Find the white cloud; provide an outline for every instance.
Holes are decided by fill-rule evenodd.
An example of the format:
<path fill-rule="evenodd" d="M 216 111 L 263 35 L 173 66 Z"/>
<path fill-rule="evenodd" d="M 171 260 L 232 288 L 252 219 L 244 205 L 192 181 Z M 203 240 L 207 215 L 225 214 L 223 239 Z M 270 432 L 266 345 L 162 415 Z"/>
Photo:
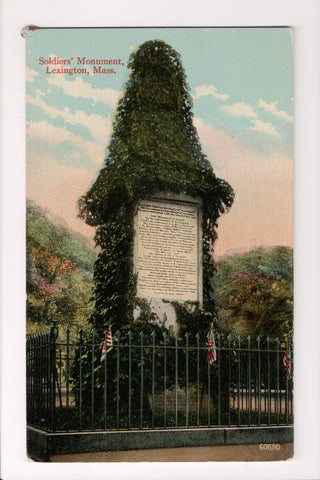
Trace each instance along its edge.
<path fill-rule="evenodd" d="M 26 67 L 26 82 L 33 83 L 34 81 L 34 77 L 35 77 L 39 75 L 35 70 L 31 69 L 28 67 Z"/>
<path fill-rule="evenodd" d="M 279 151 L 275 147 L 271 153 L 264 155 L 255 153 L 243 145 L 237 137 L 203 122 L 200 118 L 194 119 L 204 151 L 212 162 L 217 175 L 229 182 L 235 191 L 235 201 L 229 213 L 219 219 L 218 233 L 219 237 L 215 245 L 215 251 L 217 255 L 222 255 L 227 249 L 236 249 L 256 245 L 292 245 L 293 237 L 292 227 L 293 213 L 293 160 Z"/>
<path fill-rule="evenodd" d="M 228 114 L 236 116 L 243 116 L 247 118 L 253 117 L 257 116 L 250 104 L 246 104 L 243 102 L 238 102 L 230 106 L 222 106 L 221 109 L 228 113 Z"/>
<path fill-rule="evenodd" d="M 276 129 L 275 126 L 268 122 L 263 121 L 258 119 L 256 114 L 251 105 L 247 104 L 243 102 L 238 102 L 230 106 L 222 106 L 221 109 L 230 114 L 238 117 L 243 116 L 247 118 L 253 118 L 250 123 L 254 124 L 249 129 L 269 136 L 274 136 L 280 139 L 280 135 Z M 275 108 L 277 113 L 281 115 L 286 112 L 278 112 L 278 111 L 275 106 L 276 102 L 273 104 L 267 104 L 261 100 L 259 102 L 259 107 L 264 108 L 266 104 L 268 109 L 274 113 Z"/>
<path fill-rule="evenodd" d="M 99 144 L 90 142 L 87 141 L 69 131 L 65 128 L 56 127 L 45 121 L 38 122 L 30 122 L 27 126 L 27 135 L 30 137 L 34 137 L 42 139 L 46 141 L 50 144 L 58 144 L 65 141 L 70 142 L 77 147 L 83 150 L 89 157 L 93 163 L 99 166 L 102 165 L 104 158 L 104 145 L 100 143 Z"/>
<path fill-rule="evenodd" d="M 86 99 L 90 99 L 96 102 L 100 101 L 105 104 L 107 104 L 114 108 L 116 105 L 119 98 L 120 93 L 116 90 L 111 88 L 107 88 L 103 89 L 93 88 L 91 84 L 87 82 L 84 82 L 82 78 L 78 77 L 74 80 L 70 81 L 66 79 L 63 75 L 58 75 L 60 76 L 50 77 L 48 76 L 47 80 L 49 84 L 60 88 L 67 94 L 77 98 L 80 97 Z"/>
<path fill-rule="evenodd" d="M 264 122 L 258 119 L 256 119 L 251 121 L 255 125 L 250 129 L 256 131 L 257 131 L 263 134 L 269 135 L 270 136 L 274 136 L 280 139 L 280 135 L 272 124 L 268 122 Z"/>
<path fill-rule="evenodd" d="M 225 94 L 218 94 L 217 92 L 217 88 L 213 85 L 205 85 L 204 83 L 204 85 L 196 87 L 196 94 L 192 97 L 196 100 L 202 96 L 206 96 L 211 95 L 215 98 L 224 101 L 229 98 L 229 95 Z"/>
<path fill-rule="evenodd" d="M 56 107 L 48 105 L 39 97 L 34 97 L 27 95 L 26 98 L 26 102 L 41 108 L 49 115 L 53 118 L 61 117 L 66 122 L 72 125 L 80 124 L 87 128 L 95 139 L 102 143 L 105 143 L 111 132 L 111 121 L 96 114 L 85 115 L 85 113 L 79 110 L 74 113 L 71 112 L 68 107 L 65 107 L 61 110 Z"/>
<path fill-rule="evenodd" d="M 293 120 L 293 116 L 291 116 L 286 112 L 282 110 L 277 110 L 277 105 L 278 101 L 268 103 L 261 99 L 259 99 L 259 105 L 258 103 L 259 108 L 263 108 L 265 111 L 269 112 L 282 119 L 292 122 Z"/>

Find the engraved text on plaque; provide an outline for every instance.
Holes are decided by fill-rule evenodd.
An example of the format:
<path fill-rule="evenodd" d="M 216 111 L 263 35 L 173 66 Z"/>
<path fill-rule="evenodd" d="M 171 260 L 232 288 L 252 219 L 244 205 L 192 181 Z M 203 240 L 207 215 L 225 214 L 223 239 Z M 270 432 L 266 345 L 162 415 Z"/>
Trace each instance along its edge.
<path fill-rule="evenodd" d="M 200 267 L 199 240 L 200 223 L 199 218 L 199 206 L 196 201 L 171 201 L 159 199 L 139 201 L 135 225 L 136 231 L 134 265 L 138 277 L 137 286 L 137 297 L 145 298 L 149 297 L 180 301 L 201 301 L 200 273 L 203 271 Z"/>

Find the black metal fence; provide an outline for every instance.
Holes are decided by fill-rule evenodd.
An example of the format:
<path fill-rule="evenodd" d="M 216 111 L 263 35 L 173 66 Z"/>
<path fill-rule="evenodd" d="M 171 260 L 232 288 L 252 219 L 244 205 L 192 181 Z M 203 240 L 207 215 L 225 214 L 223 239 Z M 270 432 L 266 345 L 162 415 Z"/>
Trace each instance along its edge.
<path fill-rule="evenodd" d="M 27 340 L 27 421 L 29 425 L 51 432 L 107 429 L 144 429 L 215 426 L 268 425 L 293 424 L 293 348 L 287 342 L 276 339 L 244 338 L 215 334 L 216 362 L 209 364 L 206 337 L 186 335 L 180 338 L 169 332 L 134 333 L 130 331 L 123 334 L 116 332 L 113 338 L 113 348 L 107 354 L 105 360 L 100 361 L 102 340 L 93 329 L 90 338 L 84 338 L 80 330 L 77 342 L 70 342 L 68 328 L 63 341 L 58 340 L 57 330 L 52 328 L 50 333 L 33 336 Z"/>

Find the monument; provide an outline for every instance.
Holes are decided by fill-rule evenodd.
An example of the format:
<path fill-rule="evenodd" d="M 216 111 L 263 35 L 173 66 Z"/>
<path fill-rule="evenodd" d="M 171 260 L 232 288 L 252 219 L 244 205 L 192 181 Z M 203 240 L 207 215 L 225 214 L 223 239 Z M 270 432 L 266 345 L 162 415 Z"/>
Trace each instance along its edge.
<path fill-rule="evenodd" d="M 215 175 L 211 163 L 202 151 L 197 132 L 193 124 L 192 102 L 180 56 L 172 47 L 159 40 L 152 40 L 140 45 L 131 55 L 128 63 L 131 73 L 115 113 L 112 134 L 105 163 L 93 185 L 79 203 L 81 216 L 91 225 L 96 227 L 96 243 L 101 248 L 95 270 L 94 312 L 90 321 L 101 336 L 106 323 L 111 323 L 114 329 L 133 328 L 142 329 L 150 321 L 167 326 L 174 324 L 178 328 L 207 330 L 214 318 L 214 302 L 210 292 L 213 270 L 212 248 L 216 235 L 217 218 L 231 206 L 233 201 L 233 191 L 229 184 Z"/>

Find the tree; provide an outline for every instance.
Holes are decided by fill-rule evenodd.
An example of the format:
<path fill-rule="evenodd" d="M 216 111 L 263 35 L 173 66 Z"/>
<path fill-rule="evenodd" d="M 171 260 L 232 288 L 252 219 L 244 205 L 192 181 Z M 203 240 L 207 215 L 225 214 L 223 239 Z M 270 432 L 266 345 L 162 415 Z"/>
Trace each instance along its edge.
<path fill-rule="evenodd" d="M 275 247 L 268 249 L 255 249 L 243 255 L 236 255 L 217 264 L 217 272 L 213 281 L 220 327 L 223 332 L 257 336 L 287 337 L 292 339 L 293 317 L 293 291 L 292 250 L 284 247 Z"/>
<path fill-rule="evenodd" d="M 131 73 L 115 113 L 113 130 L 105 163 L 92 187 L 79 201 L 80 216 L 89 224 L 96 227 L 96 243 L 102 248 L 95 265 L 95 289 L 94 293 L 95 309 L 91 319 L 93 325 L 101 334 L 105 324 L 111 322 L 116 329 L 132 323 L 134 306 L 137 301 L 135 297 L 135 280 L 132 273 L 133 235 L 133 221 L 134 209 L 139 199 L 159 191 L 168 191 L 198 196 L 203 199 L 203 240 L 204 310 L 208 312 L 205 328 L 212 322 L 214 310 L 210 281 L 214 268 L 211 254 L 216 234 L 217 219 L 233 203 L 233 191 L 229 184 L 215 176 L 211 164 L 202 152 L 198 136 L 193 124 L 192 103 L 179 54 L 161 40 L 147 41 L 131 54 L 128 65 Z"/>
<path fill-rule="evenodd" d="M 70 231 L 56 219 L 52 219 L 42 209 L 32 202 L 28 201 L 27 206 L 27 327 L 28 335 L 37 333 L 53 324 L 70 327 L 72 336 L 80 327 L 86 328 L 88 315 L 90 311 L 90 299 L 92 287 L 92 281 L 93 265 L 95 256 L 92 248 L 81 236 Z"/>

